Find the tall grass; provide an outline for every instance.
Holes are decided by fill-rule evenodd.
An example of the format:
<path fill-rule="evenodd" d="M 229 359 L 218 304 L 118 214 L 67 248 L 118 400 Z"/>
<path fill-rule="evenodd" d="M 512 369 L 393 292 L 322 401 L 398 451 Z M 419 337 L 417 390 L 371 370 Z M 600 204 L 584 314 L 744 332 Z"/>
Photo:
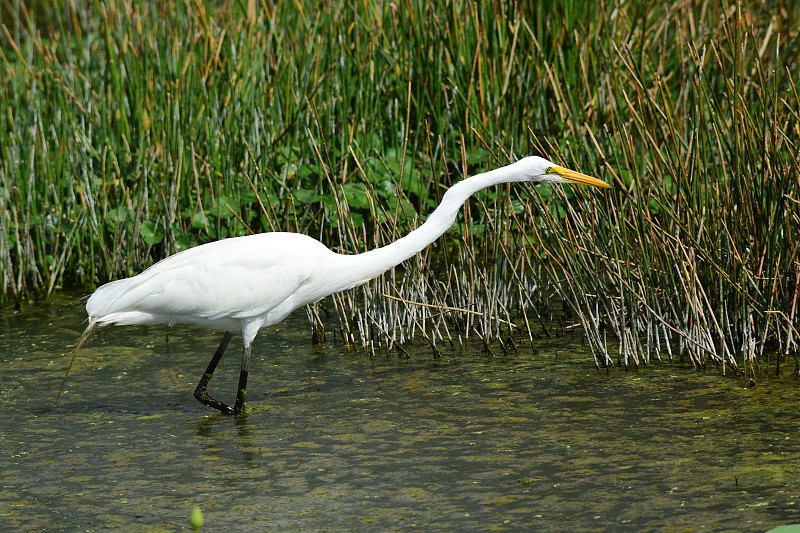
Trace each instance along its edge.
<path fill-rule="evenodd" d="M 602 129 L 585 124 L 574 130 L 582 156 L 609 166 L 620 189 L 612 203 L 589 197 L 596 209 L 564 202 L 568 215 L 563 220 L 541 212 L 551 234 L 559 239 L 549 271 L 553 280 L 565 276 L 570 282 L 558 285 L 566 301 L 573 304 L 602 365 L 614 359 L 599 326 L 606 325 L 620 342 L 612 348 L 620 362 L 637 365 L 653 356 L 680 354 L 694 364 L 752 368 L 767 347 L 796 357 L 798 342 L 797 300 L 800 287 L 800 153 L 797 148 L 800 102 L 797 91 L 798 33 L 779 14 L 757 13 L 734 6 L 700 19 L 684 5 L 667 15 L 646 20 L 656 34 L 669 35 L 637 53 L 634 46 L 614 45 L 605 59 L 615 67 L 616 77 L 602 81 L 605 90 L 620 97 L 608 109 Z M 679 31 L 689 21 L 708 32 L 704 35 L 690 35 Z M 557 228 L 565 221 L 570 227 L 568 242 Z M 582 226 L 593 226 L 594 235 L 577 230 Z M 673 63 L 674 71 L 661 67 Z"/>
<path fill-rule="evenodd" d="M 485 192 L 469 202 L 458 225 L 421 256 L 361 288 L 334 297 L 310 312 L 315 322 L 330 309 L 338 315 L 336 335 L 357 347 L 398 346 L 416 337 L 437 353 L 439 344 L 476 342 L 490 350 L 512 350 L 540 335 L 583 327 L 599 365 L 638 365 L 655 357 L 684 358 L 695 364 L 752 369 L 761 354 L 797 354 L 800 208 L 798 153 L 800 99 L 796 90 L 800 41 L 797 8 L 750 1 L 731 6 L 678 1 L 522 4 L 491 2 L 300 3 L 101 0 L 39 6 L 35 14 L 16 2 L 0 0 L 0 88 L 4 105 L 0 119 L 0 256 L 2 260 L 2 297 L 18 301 L 66 286 L 89 286 L 134 273 L 176 250 L 228 236 L 278 229 L 308 233 L 341 252 L 354 253 L 390 242 L 422 222 L 452 181 L 535 152 L 616 184 L 614 192 L 513 186 Z"/>

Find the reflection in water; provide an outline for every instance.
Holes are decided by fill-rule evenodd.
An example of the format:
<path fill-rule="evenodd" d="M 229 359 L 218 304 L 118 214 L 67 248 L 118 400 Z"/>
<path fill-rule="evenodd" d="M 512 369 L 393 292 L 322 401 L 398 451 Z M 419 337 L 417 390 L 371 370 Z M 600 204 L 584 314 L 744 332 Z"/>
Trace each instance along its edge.
<path fill-rule="evenodd" d="M 193 504 L 204 509 L 206 530 L 521 530 L 766 530 L 780 523 L 800 522 L 800 449 L 798 441 L 800 386 L 789 376 L 778 379 L 765 374 L 753 390 L 742 380 L 675 366 L 650 366 L 639 372 L 595 372 L 590 355 L 570 341 L 542 342 L 538 352 L 489 357 L 476 352 L 447 352 L 435 363 L 426 347 L 409 359 L 390 356 L 371 359 L 332 343 L 312 348 L 303 314 L 261 334 L 253 354 L 247 416 L 238 420 L 211 411 L 193 400 L 193 389 L 219 339 L 212 333 L 192 329 L 118 328 L 100 330 L 79 355 L 59 406 L 52 405 L 71 349 L 82 329 L 83 311 L 79 302 L 55 302 L 0 321 L 0 440 L 2 444 L 0 518 L 8 529 L 85 530 L 166 528 L 185 529 Z M 240 352 L 232 347 L 209 387 L 222 401 L 235 394 Z"/>

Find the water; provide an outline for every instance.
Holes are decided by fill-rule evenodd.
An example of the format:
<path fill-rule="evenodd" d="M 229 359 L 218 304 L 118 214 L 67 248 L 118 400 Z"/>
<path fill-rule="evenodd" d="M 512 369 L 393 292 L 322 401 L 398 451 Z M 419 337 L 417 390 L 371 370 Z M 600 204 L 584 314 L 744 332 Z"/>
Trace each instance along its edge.
<path fill-rule="evenodd" d="M 476 351 L 448 351 L 436 362 L 427 347 L 412 347 L 410 359 L 387 356 L 369 358 L 332 342 L 313 348 L 303 312 L 278 327 L 262 331 L 255 344 L 249 384 L 247 417 L 238 420 L 215 413 L 196 402 L 191 394 L 221 335 L 189 328 L 103 328 L 91 339 L 78 357 L 58 407 L 53 404 L 67 361 L 85 319 L 80 300 L 66 297 L 17 314 L 6 308 L 0 321 L 0 529 L 18 531 L 186 530 L 193 505 L 202 507 L 206 531 L 520 531 L 643 531 L 765 531 L 777 525 L 800 522 L 800 386 L 786 367 L 785 378 L 763 376 L 753 390 L 743 380 L 671 365 L 652 365 L 640 371 L 596 372 L 590 357 L 575 340 L 539 342 L 539 351 L 489 357 Z M 212 395 L 230 403 L 234 401 L 241 341 L 236 336 L 209 388 Z"/>

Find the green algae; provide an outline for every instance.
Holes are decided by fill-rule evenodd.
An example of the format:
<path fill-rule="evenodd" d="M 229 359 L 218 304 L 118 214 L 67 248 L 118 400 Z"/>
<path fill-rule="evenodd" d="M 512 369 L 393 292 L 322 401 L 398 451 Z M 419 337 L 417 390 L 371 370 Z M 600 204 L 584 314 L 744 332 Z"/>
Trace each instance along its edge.
<path fill-rule="evenodd" d="M 119 328 L 101 330 L 78 358 L 58 407 L 52 403 L 83 319 L 81 306 L 69 301 L 36 306 L 0 322 L 0 407 L 5 415 L 0 420 L 0 522 L 11 530 L 100 531 L 116 528 L 182 531 L 195 505 L 203 509 L 204 530 L 484 530 L 574 530 L 760 531 L 800 521 L 800 448 L 797 435 L 800 386 L 791 376 L 761 376 L 755 389 L 743 380 L 679 366 L 653 365 L 634 371 L 596 372 L 590 355 L 570 339 L 539 342 L 536 356 L 526 352 L 493 357 L 471 352 L 444 351 L 435 362 L 426 354 L 409 358 L 361 356 L 333 343 L 312 347 L 305 318 L 296 317 L 258 336 L 253 355 L 247 415 L 239 420 L 213 412 L 196 402 L 191 393 L 219 339 L 215 333 L 187 329 Z M 234 398 L 239 360 L 232 346 L 211 386 L 220 398 Z"/>

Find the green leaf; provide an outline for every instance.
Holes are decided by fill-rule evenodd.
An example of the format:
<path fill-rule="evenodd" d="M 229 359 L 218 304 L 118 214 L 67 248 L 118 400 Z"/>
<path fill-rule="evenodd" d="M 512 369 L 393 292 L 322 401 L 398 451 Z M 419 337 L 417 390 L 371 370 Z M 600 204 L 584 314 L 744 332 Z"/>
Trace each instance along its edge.
<path fill-rule="evenodd" d="M 162 242 L 164 237 L 164 230 L 162 226 L 153 221 L 145 221 L 140 228 L 140 234 L 144 240 L 149 245 L 153 245 Z"/>
<path fill-rule="evenodd" d="M 319 201 L 320 196 L 312 189 L 304 189 L 306 188 L 293 191 L 293 196 L 296 203 L 305 204 L 311 203 Z"/>
<path fill-rule="evenodd" d="M 209 223 L 208 219 L 203 212 L 196 212 L 192 218 L 192 222 L 191 223 L 193 228 L 198 229 L 205 228 Z"/>
<path fill-rule="evenodd" d="M 351 218 L 351 223 L 353 227 L 360 227 L 364 225 L 364 221 L 363 217 L 360 213 L 356 212 L 351 212 L 350 216 Z"/>
<path fill-rule="evenodd" d="M 364 209 L 370 209 L 370 204 L 365 184 L 355 183 L 347 183 L 342 187 L 346 201 L 351 208 Z"/>
<path fill-rule="evenodd" d="M 124 222 L 126 220 L 128 211 L 124 206 L 119 206 L 108 211 L 107 215 L 109 220 L 110 220 L 117 224 Z"/>
<path fill-rule="evenodd" d="M 219 196 L 218 199 L 218 209 L 217 214 L 220 219 L 225 219 L 233 217 L 235 212 L 238 212 L 238 205 L 234 202 L 227 196 Z"/>
<path fill-rule="evenodd" d="M 189 232 L 184 232 L 178 234 L 175 239 L 175 243 L 176 251 L 181 251 L 192 247 L 196 245 L 197 243 L 195 236 Z"/>

